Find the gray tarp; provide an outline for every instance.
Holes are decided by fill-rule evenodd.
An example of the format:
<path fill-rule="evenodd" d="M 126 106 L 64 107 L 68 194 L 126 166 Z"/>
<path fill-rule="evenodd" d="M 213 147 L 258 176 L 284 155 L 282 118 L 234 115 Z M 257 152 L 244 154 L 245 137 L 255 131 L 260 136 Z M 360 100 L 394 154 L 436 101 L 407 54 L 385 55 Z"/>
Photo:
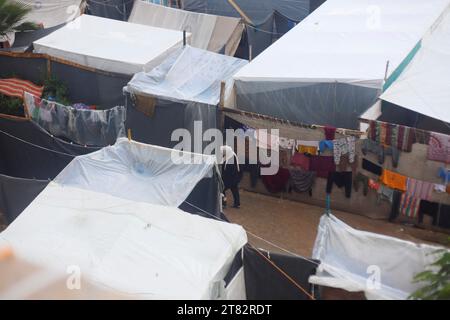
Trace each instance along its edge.
<path fill-rule="evenodd" d="M 243 110 L 267 115 L 291 121 L 309 124 L 328 125 L 351 129 L 359 129 L 358 119 L 361 114 L 374 104 L 379 94 L 379 90 L 355 85 L 340 83 L 299 83 L 259 82 L 247 82 L 239 80 L 235 82 L 236 87 L 237 105 Z"/>
<path fill-rule="evenodd" d="M 36 97 L 26 92 L 24 97 L 26 113 L 31 117 L 31 119 L 50 133 L 58 137 L 67 139 L 78 144 L 82 145 L 105 146 L 114 144 L 119 137 L 125 136 L 125 127 L 126 111 L 125 107 L 120 106 L 104 110 L 79 110 L 69 106 L 65 106 L 61 104 Z"/>
<path fill-rule="evenodd" d="M 17 178 L 0 174 L 0 212 L 5 216 L 7 225 L 8 224 L 12 223 L 17 216 L 28 206 L 47 185 L 50 181 L 46 180 L 40 180 Z"/>
<path fill-rule="evenodd" d="M 133 6 L 134 0 L 87 0 L 87 8 L 86 13 L 92 15 L 116 20 L 127 21 L 130 14 Z"/>

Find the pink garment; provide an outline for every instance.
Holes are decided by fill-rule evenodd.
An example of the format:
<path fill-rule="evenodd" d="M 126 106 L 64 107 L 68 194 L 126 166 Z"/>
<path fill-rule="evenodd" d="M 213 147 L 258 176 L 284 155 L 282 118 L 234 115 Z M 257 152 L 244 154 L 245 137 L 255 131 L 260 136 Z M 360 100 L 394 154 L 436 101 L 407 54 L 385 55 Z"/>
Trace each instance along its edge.
<path fill-rule="evenodd" d="M 406 193 L 412 197 L 413 197 L 425 200 L 430 200 L 431 193 L 433 189 L 433 183 L 428 182 L 414 179 L 412 178 L 408 178 L 407 181 L 407 188 Z"/>
<path fill-rule="evenodd" d="M 442 162 L 446 163 L 450 163 L 450 136 L 438 133 L 431 132 L 428 149 L 428 159 Z"/>
<path fill-rule="evenodd" d="M 291 165 L 299 167 L 306 171 L 309 171 L 310 167 L 310 157 L 307 156 L 301 153 L 295 152 L 291 159 Z"/>

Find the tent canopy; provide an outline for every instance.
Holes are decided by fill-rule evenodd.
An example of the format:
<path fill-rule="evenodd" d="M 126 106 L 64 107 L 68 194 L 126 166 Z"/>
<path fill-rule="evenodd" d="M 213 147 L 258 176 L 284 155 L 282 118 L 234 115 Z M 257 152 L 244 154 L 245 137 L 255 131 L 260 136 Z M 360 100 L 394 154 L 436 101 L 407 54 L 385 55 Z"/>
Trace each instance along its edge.
<path fill-rule="evenodd" d="M 423 38 L 420 49 L 413 59 L 393 84 L 381 95 L 381 99 L 410 110 L 445 122 L 450 123 L 450 114 L 449 110 L 450 102 L 450 82 L 447 77 L 450 73 L 450 10 L 447 10 L 444 15 L 435 28 Z"/>
<path fill-rule="evenodd" d="M 303 82 L 341 82 L 370 87 L 380 88 L 384 79 L 387 61 L 389 61 L 388 76 L 392 73 L 414 47 L 443 11 L 450 2 L 449 0 L 432 0 L 428 1 L 416 0 L 328 0 L 300 23 L 236 74 L 235 78 L 242 81 Z"/>
<path fill-rule="evenodd" d="M 125 89 L 129 92 L 152 96 L 178 102 L 195 102 L 213 105 L 217 105 L 220 99 L 220 88 L 222 80 L 226 82 L 226 93 L 230 91 L 232 87 L 232 76 L 241 68 L 247 64 L 246 60 L 239 59 L 187 46 L 179 49 L 171 55 L 160 65 L 148 73 L 142 72 L 136 74 Z"/>
<path fill-rule="evenodd" d="M 155 4 L 140 0 L 135 2 L 129 20 L 129 22 L 170 29 L 181 31 L 185 30 L 191 33 L 190 45 L 197 48 L 208 50 L 215 52 L 225 52 L 225 54 L 233 56 L 238 46 L 241 39 L 243 28 L 239 18 L 218 16 L 213 15 L 186 11 Z"/>
<path fill-rule="evenodd" d="M 183 37 L 182 32 L 157 28 L 87 15 L 82 15 L 62 28 L 34 42 L 35 52 L 45 54 L 101 70 L 124 74 L 132 74 L 148 68 L 149 69 L 160 63 L 169 52 L 182 45 Z"/>
<path fill-rule="evenodd" d="M 223 288 L 223 280 L 229 270 L 235 256 L 247 241 L 246 234 L 242 227 L 186 213 L 175 207 L 186 198 L 197 182 L 214 164 L 202 155 L 196 155 L 206 161 L 202 164 L 174 164 L 171 160 L 172 150 L 141 144 L 123 139 L 116 144 L 89 155 L 75 158 L 42 192 L 0 236 L 0 241 L 10 245 L 19 258 L 65 275 L 69 266 L 77 266 L 86 278 L 98 284 L 138 298 L 163 299 L 219 299 Z"/>

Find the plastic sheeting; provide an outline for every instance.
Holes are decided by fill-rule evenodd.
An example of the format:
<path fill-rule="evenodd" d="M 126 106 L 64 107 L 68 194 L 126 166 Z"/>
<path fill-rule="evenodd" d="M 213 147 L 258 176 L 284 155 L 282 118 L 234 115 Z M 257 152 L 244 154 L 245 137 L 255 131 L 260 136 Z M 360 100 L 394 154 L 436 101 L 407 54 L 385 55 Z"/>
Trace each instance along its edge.
<path fill-rule="evenodd" d="M 188 196 L 199 181 L 205 177 L 212 177 L 216 160 L 215 156 L 210 156 L 181 152 L 176 150 L 153 146 L 131 141 L 125 138 L 120 138 L 115 145 L 104 148 L 96 152 L 83 156 L 76 157 L 55 179 L 57 183 L 69 186 L 97 192 L 103 192 L 113 196 L 120 197 L 134 201 L 139 201 L 153 204 L 178 207 Z M 181 160 L 189 159 L 195 163 L 185 164 L 176 162 L 178 153 L 182 156 Z"/>
<path fill-rule="evenodd" d="M 95 147 L 86 147 L 66 142 L 53 136 L 33 122 L 25 119 L 17 120 L 6 118 L 0 116 L 0 173 L 10 176 L 31 179 L 38 179 L 43 180 L 55 178 L 70 162 L 76 156 L 99 150 Z"/>
<path fill-rule="evenodd" d="M 173 53 L 158 66 L 148 73 L 142 72 L 135 74 L 126 88 L 127 91 L 134 94 L 147 95 L 177 102 L 196 102 L 204 104 L 217 105 L 220 99 L 220 89 L 222 80 L 226 82 L 226 92 L 225 97 L 229 96 L 232 86 L 232 76 L 241 68 L 247 64 L 247 61 L 214 53 L 187 46 Z"/>
<path fill-rule="evenodd" d="M 285 119 L 310 123 L 327 124 L 342 127 L 357 128 L 357 117 L 373 104 L 382 87 L 386 71 L 387 60 L 389 63 L 387 76 L 391 75 L 415 47 L 450 2 L 446 0 L 419 1 L 401 0 L 397 1 L 381 0 L 376 1 L 362 0 L 328 0 L 279 40 L 272 45 L 235 75 L 238 107 L 248 111 L 277 116 L 286 113 Z M 344 116 L 344 121 L 330 118 L 329 114 L 337 112 Z M 317 105 L 321 110 L 313 120 L 308 116 Z"/>
<path fill-rule="evenodd" d="M 87 0 L 87 8 L 86 13 L 96 16 L 123 21 L 127 21 L 132 9 L 135 0 L 101 0 L 103 1 L 95 0 Z"/>
<path fill-rule="evenodd" d="M 444 15 L 431 32 L 427 34 L 421 42 L 421 46 L 418 52 L 396 81 L 381 95 L 381 99 L 418 113 L 450 123 L 450 113 L 448 109 L 450 105 L 450 83 L 447 76 L 450 72 L 450 11 L 448 8 Z"/>
<path fill-rule="evenodd" d="M 128 21 L 133 23 L 137 23 L 151 26 L 188 32 L 192 35 L 189 41 L 190 45 L 197 48 L 218 52 L 224 51 L 225 54 L 233 56 L 241 39 L 243 28 L 239 18 L 225 17 L 192 12 L 172 8 L 150 3 L 146 1 L 136 1 Z"/>
<path fill-rule="evenodd" d="M 72 186 L 71 184 L 59 184 L 52 181 L 47 187 L 7 229 L 0 234 L 0 243 L 6 243 L 12 247 L 16 256 L 24 260 L 46 268 L 53 272 L 64 274 L 69 270 L 79 270 L 84 277 L 97 285 L 130 295 L 135 298 L 158 299 L 209 299 L 226 298 L 224 279 L 236 255 L 247 241 L 245 230 L 240 226 L 204 218 L 186 213 L 177 208 L 157 205 L 144 202 L 127 200 L 125 195 L 134 191 L 124 187 L 120 198 L 109 194 L 107 189 L 97 192 Z M 151 188 L 155 181 L 148 180 L 147 186 Z M 146 191 L 150 193 L 150 189 L 140 189 L 141 194 Z"/>
<path fill-rule="evenodd" d="M 12 177 L 0 174 L 0 214 L 3 213 L 6 218 L 6 223 L 8 224 L 12 223 L 17 216 L 31 203 L 44 188 L 48 185 L 49 181 L 45 180 L 24 179 Z"/>
<path fill-rule="evenodd" d="M 34 52 L 42 53 L 86 66 L 105 71 L 127 74 L 132 74 L 144 70 L 149 70 L 160 63 L 174 49 L 182 45 L 183 36 L 181 32 L 97 17 L 87 15 L 83 15 L 51 34 L 34 42 Z"/>
<path fill-rule="evenodd" d="M 81 8 L 82 0 L 42 0 L 38 1 L 34 0 L 18 0 L 16 1 L 26 4 L 31 8 L 31 12 L 26 15 L 25 20 L 41 25 L 45 28 L 48 28 L 72 21 L 81 14 Z"/>
<path fill-rule="evenodd" d="M 235 2 L 247 16 L 251 19 L 254 24 L 259 24 L 267 19 L 267 17 L 276 11 L 294 21 L 300 21 L 309 14 L 309 0 L 235 0 Z M 183 9 L 191 11 L 207 13 L 218 15 L 240 17 L 239 14 L 227 0 L 182 0 Z"/>
<path fill-rule="evenodd" d="M 125 129 L 126 111 L 125 107 L 121 106 L 105 110 L 80 110 L 54 102 L 39 98 L 25 92 L 24 99 L 26 111 L 33 121 L 52 134 L 58 137 L 67 139 L 78 144 L 84 145 L 103 146 L 114 144 L 117 138 L 125 135 Z"/>
<path fill-rule="evenodd" d="M 428 265 L 436 260 L 435 251 L 441 248 L 425 244 L 417 244 L 395 238 L 354 229 L 332 215 L 323 215 L 320 221 L 318 232 L 313 251 L 313 258 L 320 260 L 321 264 L 318 268 L 317 275 L 310 277 L 310 282 L 315 284 L 338 288 L 353 292 L 364 291 L 367 299 L 405 299 L 416 290 L 421 287 L 421 284 L 413 283 L 413 279 L 416 274 L 425 270 Z"/>

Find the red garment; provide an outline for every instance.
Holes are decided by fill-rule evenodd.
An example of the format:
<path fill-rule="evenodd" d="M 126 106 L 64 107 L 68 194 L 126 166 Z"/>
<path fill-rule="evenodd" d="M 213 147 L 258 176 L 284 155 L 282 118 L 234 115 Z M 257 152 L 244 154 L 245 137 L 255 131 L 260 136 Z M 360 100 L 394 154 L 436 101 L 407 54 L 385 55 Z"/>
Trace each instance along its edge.
<path fill-rule="evenodd" d="M 332 156 L 311 156 L 310 161 L 310 171 L 314 171 L 317 173 L 317 177 L 326 178 L 328 178 L 328 173 L 331 172 L 335 172 L 336 170 L 336 166 L 334 162 L 334 157 Z"/>
<path fill-rule="evenodd" d="M 280 167 L 278 171 L 275 175 L 263 175 L 261 176 L 262 180 L 268 191 L 272 193 L 276 193 L 286 191 L 287 185 L 289 181 L 290 175 L 289 170 L 284 168 Z"/>
<path fill-rule="evenodd" d="M 299 167 L 306 171 L 309 171 L 310 167 L 310 157 L 307 156 L 301 153 L 295 152 L 291 159 L 291 165 Z"/>
<path fill-rule="evenodd" d="M 328 140 L 334 140 L 335 138 L 335 136 L 336 128 L 331 126 L 325 126 L 324 129 L 325 135 L 325 139 Z"/>

